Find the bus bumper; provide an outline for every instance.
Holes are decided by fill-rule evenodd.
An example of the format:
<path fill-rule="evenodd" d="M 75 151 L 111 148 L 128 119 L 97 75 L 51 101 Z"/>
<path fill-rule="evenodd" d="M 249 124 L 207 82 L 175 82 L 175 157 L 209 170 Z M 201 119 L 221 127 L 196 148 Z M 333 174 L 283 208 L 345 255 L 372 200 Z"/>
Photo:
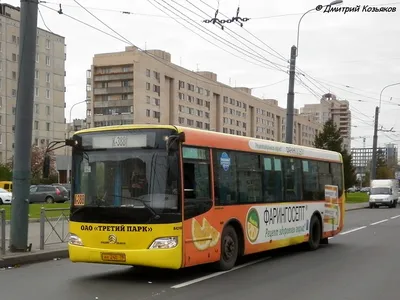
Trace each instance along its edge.
<path fill-rule="evenodd" d="M 111 264 L 141 266 L 171 269 L 180 269 L 182 266 L 182 245 L 179 243 L 177 247 L 170 249 L 151 249 L 129 250 L 116 250 L 96 248 L 90 248 L 88 247 L 68 244 L 69 258 L 72 262 L 83 262 L 90 263 Z"/>

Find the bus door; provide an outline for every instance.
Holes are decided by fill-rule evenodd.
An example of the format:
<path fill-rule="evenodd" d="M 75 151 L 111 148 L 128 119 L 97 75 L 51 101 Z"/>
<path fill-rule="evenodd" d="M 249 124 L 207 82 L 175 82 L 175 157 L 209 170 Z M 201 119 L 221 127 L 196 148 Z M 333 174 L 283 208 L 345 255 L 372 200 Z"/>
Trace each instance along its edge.
<path fill-rule="evenodd" d="M 216 252 L 214 247 L 210 247 L 211 239 L 209 239 L 212 220 L 212 210 L 213 204 L 211 187 L 212 189 L 210 159 L 210 149 L 190 147 L 183 147 L 183 160 L 184 202 L 184 214 L 183 233 L 184 239 L 183 244 L 184 266 L 187 267 L 208 262 L 219 258 L 219 252 Z"/>

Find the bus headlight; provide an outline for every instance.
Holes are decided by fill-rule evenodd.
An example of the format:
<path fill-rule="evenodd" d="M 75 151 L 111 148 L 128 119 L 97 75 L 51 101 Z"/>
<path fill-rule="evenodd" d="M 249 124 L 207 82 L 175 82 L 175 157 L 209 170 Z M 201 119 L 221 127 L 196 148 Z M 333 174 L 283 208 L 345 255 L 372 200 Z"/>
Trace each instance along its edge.
<path fill-rule="evenodd" d="M 178 244 L 178 237 L 166 237 L 162 238 L 159 238 L 153 241 L 153 242 L 149 248 L 150 249 L 168 249 L 175 248 Z"/>
<path fill-rule="evenodd" d="M 83 246 L 83 242 L 82 242 L 81 238 L 80 238 L 76 235 L 72 233 L 70 233 L 69 240 L 69 244 L 79 246 Z"/>

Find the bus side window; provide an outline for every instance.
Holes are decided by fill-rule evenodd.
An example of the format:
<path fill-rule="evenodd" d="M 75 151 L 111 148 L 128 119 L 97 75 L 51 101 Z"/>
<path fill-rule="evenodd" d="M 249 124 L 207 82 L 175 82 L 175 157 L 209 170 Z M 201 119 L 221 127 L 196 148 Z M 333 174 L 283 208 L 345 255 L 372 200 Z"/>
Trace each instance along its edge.
<path fill-rule="evenodd" d="M 329 163 L 330 162 L 323 162 L 319 161 L 318 163 L 317 161 L 318 167 L 318 178 L 319 186 L 318 184 L 319 192 L 319 199 L 317 200 L 324 200 L 325 198 L 325 185 L 332 185 L 332 176 L 330 172 Z"/>
<path fill-rule="evenodd" d="M 279 158 L 275 158 L 271 156 L 264 156 L 262 161 L 263 167 L 262 165 L 263 171 L 263 194 L 264 202 L 279 202 L 283 201 L 283 181 L 281 167 L 281 161 Z"/>
<path fill-rule="evenodd" d="M 9 191 L 9 184 L 4 184 L 4 189 L 8 191 Z"/>
<path fill-rule="evenodd" d="M 183 168 L 184 190 L 184 212 L 185 220 L 199 215 L 209 211 L 212 207 L 211 187 L 210 164 L 210 157 L 208 149 L 190 147 L 183 147 Z"/>
<path fill-rule="evenodd" d="M 283 161 L 284 179 L 285 201 L 290 202 L 296 201 L 300 201 L 303 199 L 302 190 L 302 184 L 301 167 L 300 160 L 286 157 L 281 159 Z"/>
<path fill-rule="evenodd" d="M 331 167 L 330 169 L 332 176 L 332 184 L 338 186 L 339 194 L 340 196 L 343 192 L 343 180 L 342 169 L 342 165 L 338 163 L 331 163 L 330 166 Z"/>
<path fill-rule="evenodd" d="M 215 204 L 217 206 L 238 204 L 237 172 L 236 171 L 236 157 L 235 152 L 231 151 L 219 150 L 213 150 L 214 177 Z"/>
<path fill-rule="evenodd" d="M 318 181 L 319 179 L 318 166 L 316 161 L 303 160 L 302 163 L 303 186 L 303 200 L 307 201 L 314 200 L 322 200 L 320 199 L 319 198 L 319 194 Z"/>
<path fill-rule="evenodd" d="M 236 152 L 237 175 L 238 197 L 239 203 L 262 203 L 262 173 L 260 167 L 260 156 L 256 154 L 250 153 L 246 153 Z"/>

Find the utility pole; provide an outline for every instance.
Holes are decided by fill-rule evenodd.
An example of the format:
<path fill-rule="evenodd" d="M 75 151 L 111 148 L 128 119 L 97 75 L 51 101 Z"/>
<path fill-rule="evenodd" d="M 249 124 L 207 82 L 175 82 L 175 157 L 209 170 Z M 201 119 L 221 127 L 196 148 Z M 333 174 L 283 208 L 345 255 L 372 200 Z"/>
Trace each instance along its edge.
<path fill-rule="evenodd" d="M 379 119 L 378 121 L 379 113 L 379 107 L 377 106 L 375 110 L 374 132 L 373 139 L 373 144 L 372 163 L 371 174 L 370 179 L 372 180 L 376 178 L 377 158 L 377 142 L 378 136 L 377 138 L 378 131 L 378 127 Z"/>
<path fill-rule="evenodd" d="M 13 197 L 11 209 L 10 252 L 23 252 L 27 251 L 28 237 L 29 192 L 30 184 L 32 132 L 34 97 L 34 86 L 35 68 L 36 46 L 38 6 L 37 0 L 21 0 L 20 19 L 20 36 L 18 85 L 16 106 L 15 129 L 15 149 L 13 165 Z"/>
<path fill-rule="evenodd" d="M 286 119 L 286 143 L 292 144 L 293 142 L 293 136 L 294 114 L 294 93 L 295 73 L 296 61 L 297 51 L 297 47 L 292 45 L 291 50 L 290 62 L 289 77 L 289 88 L 287 96 L 287 105 L 286 112 L 287 110 Z"/>

